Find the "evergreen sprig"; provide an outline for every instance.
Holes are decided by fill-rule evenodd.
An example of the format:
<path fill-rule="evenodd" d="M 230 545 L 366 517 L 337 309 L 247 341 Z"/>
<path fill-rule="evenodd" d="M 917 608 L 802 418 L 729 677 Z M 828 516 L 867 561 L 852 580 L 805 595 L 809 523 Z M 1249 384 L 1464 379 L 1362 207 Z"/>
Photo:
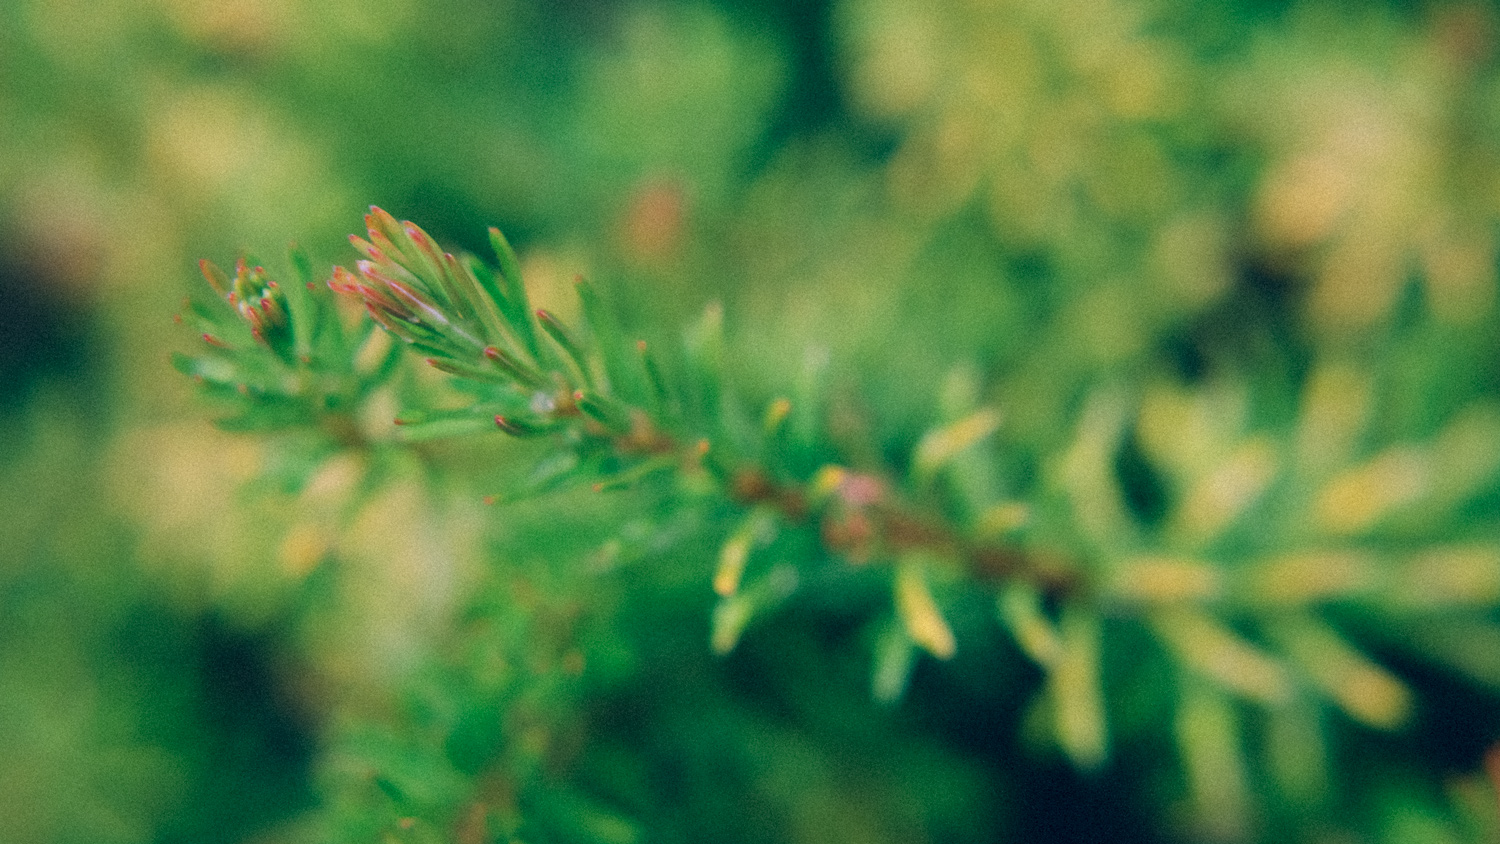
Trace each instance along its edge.
<path fill-rule="evenodd" d="M 702 562 L 701 583 L 717 595 L 709 646 L 721 654 L 734 649 L 746 629 L 799 591 L 841 587 L 850 577 L 883 582 L 889 601 L 873 614 L 872 694 L 884 702 L 901 698 L 919 652 L 946 661 L 965 646 L 946 608 L 964 596 L 985 595 L 998 622 L 1046 676 L 1040 711 L 1057 746 L 1080 767 L 1097 768 L 1109 758 L 1115 716 L 1104 677 L 1111 631 L 1128 624 L 1146 632 L 1175 680 L 1167 705 L 1186 787 L 1199 800 L 1218 800 L 1216 834 L 1243 835 L 1250 762 L 1243 735 L 1263 728 L 1267 770 L 1291 780 L 1286 759 L 1321 765 L 1328 751 L 1306 744 L 1308 708 L 1329 704 L 1365 726 L 1395 730 L 1411 720 L 1414 696 L 1398 675 L 1355 643 L 1361 617 L 1425 632 L 1413 646 L 1423 655 L 1500 686 L 1492 661 L 1465 656 L 1457 630 L 1497 636 L 1486 615 L 1500 600 L 1500 549 L 1486 537 L 1459 546 L 1417 536 L 1395 560 L 1371 551 L 1374 532 L 1405 505 L 1468 502 L 1493 481 L 1494 467 L 1445 483 L 1431 472 L 1458 463 L 1496 426 L 1481 406 L 1427 443 L 1395 444 L 1362 463 L 1303 470 L 1289 458 L 1310 443 L 1306 429 L 1285 437 L 1241 436 L 1191 457 L 1150 432 L 1166 412 L 1118 388 L 1098 389 L 1085 401 L 1069 443 L 1026 497 L 997 495 L 992 469 L 1005 421 L 961 367 L 935 400 L 936 417 L 898 465 L 860 465 L 842 455 L 819 412 L 818 383 L 751 408 L 734 385 L 719 306 L 710 306 L 671 355 L 630 337 L 597 288 L 578 280 L 582 317 L 576 325 L 530 305 L 514 251 L 497 230 L 490 230 L 499 268 L 442 251 L 425 231 L 375 208 L 366 218 L 367 238 L 350 238 L 364 259 L 334 270 L 327 287 L 361 304 L 370 320 L 478 399 L 464 408 L 407 408 L 396 421 L 408 441 L 473 434 L 485 428 L 548 443 L 527 487 L 495 496 L 508 501 L 576 479 L 603 490 L 653 485 L 718 532 L 718 558 Z M 196 309 L 211 351 L 177 366 L 242 404 L 241 424 L 308 422 L 342 409 L 391 371 L 389 362 L 363 372 L 354 363 L 365 329 L 346 326 L 315 284 L 280 287 L 242 260 L 232 280 L 205 262 L 204 274 L 228 308 Z M 1185 493 L 1152 530 L 1130 525 L 1116 464 L 1122 448 L 1143 436 L 1152 471 L 1174 473 Z M 1235 525 L 1258 506 L 1274 535 L 1260 540 L 1235 538 Z M 305 280 L 307 260 L 293 253 Z"/>
<path fill-rule="evenodd" d="M 278 283 L 254 260 L 245 256 L 236 261 L 233 279 L 210 261 L 200 261 L 201 273 L 217 296 L 208 302 L 189 298 L 178 321 L 191 320 L 208 350 L 197 355 L 173 354 L 173 365 L 235 411 L 220 424 L 233 430 L 271 430 L 319 426 L 338 441 L 350 445 L 361 438 L 355 414 L 362 400 L 387 380 L 399 359 L 394 348 L 382 353 L 372 342 L 373 323 L 346 324 L 326 286 L 316 282 L 309 257 L 294 245 L 288 256 L 297 280 L 289 284 Z"/>
<path fill-rule="evenodd" d="M 975 579 L 1030 583 L 1053 598 L 1074 587 L 1063 573 L 1040 570 L 1027 558 L 986 540 L 975 527 L 946 516 L 927 493 L 941 469 L 998 430 L 1000 415 L 995 409 L 982 406 L 928 432 L 914 449 L 907 478 L 888 477 L 830 462 L 803 476 L 775 463 L 784 424 L 795 409 L 787 398 L 775 398 L 763 409 L 759 426 L 750 423 L 724 364 L 723 312 L 713 304 L 685 336 L 682 375 L 672 380 L 644 341 L 628 342 L 599 293 L 584 279 L 576 282 L 584 318 L 576 330 L 545 310 L 530 310 L 513 251 L 496 229 L 490 232 L 501 266 L 498 273 L 440 251 L 422 229 L 375 208 L 366 219 L 370 239 L 351 238 L 365 257 L 352 271 L 336 266 L 330 288 L 358 299 L 375 320 L 442 372 L 502 387 L 514 409 L 493 416 L 498 428 L 516 437 L 557 436 L 563 445 L 614 469 L 595 483 L 596 489 L 621 488 L 657 472 L 700 475 L 744 513 L 726 536 L 711 583 L 726 605 L 716 615 L 715 649 L 729 650 L 757 606 L 786 589 L 740 591 L 748 557 L 781 527 L 815 526 L 825 551 L 844 563 L 895 562 L 891 582 L 894 609 L 912 643 L 940 658 L 952 657 L 957 644 L 928 586 L 935 572 L 963 572 Z M 415 415 L 402 418 L 408 429 L 451 424 L 451 414 L 435 420 Z"/>

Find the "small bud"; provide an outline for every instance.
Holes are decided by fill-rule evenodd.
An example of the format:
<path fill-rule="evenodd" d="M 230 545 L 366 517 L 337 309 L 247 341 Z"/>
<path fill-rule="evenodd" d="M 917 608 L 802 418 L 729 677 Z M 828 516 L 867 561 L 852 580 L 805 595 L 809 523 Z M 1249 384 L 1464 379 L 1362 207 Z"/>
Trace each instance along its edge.
<path fill-rule="evenodd" d="M 415 249 L 419 258 L 427 265 L 426 269 L 436 276 L 442 276 L 445 265 L 441 253 L 436 244 L 426 232 L 412 222 L 406 221 L 401 224 L 401 230 Z"/>
<path fill-rule="evenodd" d="M 390 242 L 395 240 L 400 236 L 401 226 L 392 215 L 380 208 L 372 205 L 369 213 L 365 218 L 366 227 L 371 236 L 371 242 L 381 247 L 381 239 Z"/>

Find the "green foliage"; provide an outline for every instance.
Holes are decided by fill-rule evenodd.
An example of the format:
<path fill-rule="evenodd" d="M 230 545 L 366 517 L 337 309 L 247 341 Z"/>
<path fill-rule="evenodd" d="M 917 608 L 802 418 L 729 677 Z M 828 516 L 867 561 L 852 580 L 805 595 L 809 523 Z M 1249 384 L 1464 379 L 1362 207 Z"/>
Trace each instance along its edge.
<path fill-rule="evenodd" d="M 802 420 L 795 450 L 786 441 L 797 404 L 783 397 L 748 401 L 734 385 L 719 306 L 712 304 L 662 363 L 646 343 L 629 344 L 609 306 L 586 281 L 576 284 L 583 306 L 577 327 L 530 307 L 510 245 L 491 229 L 500 270 L 440 251 L 424 230 L 372 209 L 356 272 L 335 266 L 329 287 L 362 303 L 370 318 L 444 374 L 472 403 L 450 411 L 419 405 L 397 419 L 407 442 L 476 434 L 488 418 L 511 437 L 546 440 L 530 473 L 537 493 L 566 477 L 593 481 L 593 492 L 619 491 L 686 528 L 679 538 L 668 525 L 625 523 L 599 552 L 610 569 L 621 565 L 627 535 L 646 546 L 625 558 L 633 568 L 672 567 L 671 580 L 703 583 L 717 594 L 708 639 L 714 653 L 731 653 L 751 626 L 783 616 L 786 603 L 815 607 L 837 600 L 873 645 L 871 687 L 875 701 L 898 702 L 919 653 L 950 661 L 962 646 L 945 609 L 989 601 L 997 622 L 1046 676 L 1035 704 L 1041 739 L 1087 770 L 1105 766 L 1115 742 L 1144 741 L 1168 717 L 1181 781 L 1196 810 L 1197 834 L 1238 839 L 1251 825 L 1252 779 L 1261 770 L 1291 805 L 1323 799 L 1334 760 L 1308 714 L 1329 710 L 1378 731 L 1408 727 L 1416 703 L 1407 685 L 1345 632 L 1417 626 L 1430 634 L 1405 644 L 1411 654 L 1494 680 L 1464 656 L 1458 633 L 1484 623 L 1500 587 L 1500 552 L 1484 541 L 1430 536 L 1430 516 L 1402 528 L 1404 511 L 1453 512 L 1493 487 L 1500 458 L 1500 416 L 1487 400 L 1462 403 L 1457 417 L 1420 441 L 1379 442 L 1364 458 L 1336 459 L 1318 420 L 1350 409 L 1320 391 L 1365 389 L 1362 384 L 1324 385 L 1351 372 L 1314 373 L 1287 434 L 1245 432 L 1242 393 L 1108 385 L 1085 393 L 1071 434 L 1035 482 L 1009 490 L 994 472 L 1006 427 L 970 368 L 959 367 L 931 398 L 931 428 L 891 459 L 862 468 L 828 422 Z M 360 788 L 387 804 L 388 823 L 415 838 L 466 835 L 634 841 L 638 829 L 574 793 L 548 791 L 543 750 L 585 697 L 560 691 L 544 665 L 590 665 L 583 649 L 546 657 L 534 650 L 501 662 L 528 666 L 506 683 L 533 690 L 492 697 L 459 666 L 441 702 L 426 702 L 409 727 L 441 744 L 412 748 L 403 732 L 386 739 L 350 738 L 370 771 Z M 325 312 L 282 311 L 275 304 L 237 308 L 258 345 L 230 355 L 295 364 L 290 337 L 319 335 L 297 323 Z M 548 611 L 527 602 L 503 607 L 505 633 L 484 625 L 497 642 L 534 642 Z M 242 262 L 233 290 L 211 267 L 204 274 L 232 305 L 276 293 Z M 1139 699 L 1145 676 L 1154 687 L 1149 722 L 1131 723 L 1112 698 Z M 1408 549 L 1393 558 L 1370 545 L 1386 531 Z M 1112 643 L 1123 625 L 1146 635 L 1117 654 Z M 720 543 L 696 565 L 682 543 Z M 531 724 L 533 694 L 546 695 L 545 717 Z M 587 557 L 562 555 L 561 569 L 588 569 Z M 368 807 L 357 814 L 372 835 L 381 823 Z M 1106 681 L 1107 664 L 1123 665 L 1120 679 Z M 650 590 L 635 601 L 672 600 Z"/>
<path fill-rule="evenodd" d="M 1093 841 L 1486 841 L 1495 838 L 1500 718 L 1500 311 L 1498 18 L 1483 4 L 1093 2 L 549 0 L 79 2 L 18 0 L 0 7 L 0 376 L 41 397 L 0 423 L 0 791 L 4 841 Z M 206 263 L 174 333 L 165 325 L 191 261 L 297 238 L 287 261 Z M 428 229 L 373 208 L 347 254 L 349 211 L 373 201 Z M 91 335 L 48 328 L 55 314 L 86 316 Z"/>
<path fill-rule="evenodd" d="M 269 278 L 264 268 L 239 259 L 232 281 L 213 263 L 203 261 L 200 269 L 219 297 L 208 304 L 189 303 L 189 316 L 198 323 L 202 339 L 218 353 L 193 358 L 179 353 L 173 356 L 173 366 L 199 383 L 210 394 L 235 406 L 238 413 L 220 423 L 235 430 L 267 430 L 320 423 L 332 430 L 354 426 L 348 415 L 366 394 L 385 380 L 394 361 L 394 350 L 387 350 L 377 363 L 361 367 L 360 353 L 374 327 L 368 324 L 347 332 L 325 286 L 313 282 L 308 256 L 294 249 L 290 256 L 298 279 L 284 286 Z"/>

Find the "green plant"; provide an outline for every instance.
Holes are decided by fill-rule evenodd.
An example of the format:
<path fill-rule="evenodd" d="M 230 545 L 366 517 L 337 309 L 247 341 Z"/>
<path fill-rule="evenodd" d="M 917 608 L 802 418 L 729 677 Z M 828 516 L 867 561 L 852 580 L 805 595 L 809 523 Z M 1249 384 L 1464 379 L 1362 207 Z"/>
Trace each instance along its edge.
<path fill-rule="evenodd" d="M 665 329 L 630 323 L 594 283 L 578 280 L 576 321 L 531 306 L 515 253 L 498 230 L 489 230 L 499 267 L 443 251 L 421 228 L 372 208 L 354 270 L 336 266 L 325 285 L 303 253 L 292 251 L 294 281 L 277 285 L 254 261 L 240 260 L 233 279 L 205 261 L 204 274 L 219 296 L 190 310 L 209 348 L 176 364 L 235 410 L 227 425 L 280 435 L 298 456 L 284 482 L 297 490 L 334 454 L 354 449 L 372 457 L 356 498 L 370 495 L 401 461 L 416 458 L 433 487 L 491 485 L 492 521 L 507 525 L 440 656 L 419 673 L 400 711 L 338 727 L 326 767 L 325 834 L 352 840 L 670 840 L 652 815 L 653 792 L 609 708 L 642 683 L 672 683 L 672 669 L 642 665 L 650 653 L 678 654 L 688 672 L 705 670 L 675 644 L 698 616 L 709 629 L 700 650 L 725 655 L 788 619 L 835 619 L 866 652 L 872 700 L 898 706 L 917 665 L 988 646 L 1030 661 L 1041 676 L 1023 730 L 1036 747 L 1055 747 L 1082 770 L 1100 770 L 1132 746 L 1166 748 L 1154 777 L 1189 808 L 1184 834 L 1217 841 L 1287 829 L 1308 837 L 1337 809 L 1341 735 L 1409 729 L 1422 704 L 1392 663 L 1449 668 L 1491 689 L 1500 688 L 1500 554 L 1492 508 L 1500 479 L 1500 407 L 1479 387 L 1454 392 L 1452 374 L 1423 369 L 1417 356 L 1442 343 L 1450 365 L 1485 371 L 1490 336 L 1451 330 L 1415 305 L 1392 316 L 1366 357 L 1315 351 L 1292 391 L 1237 377 L 1185 384 L 1159 367 L 1078 372 L 1056 384 L 1068 430 L 1009 424 L 998 375 L 971 359 L 950 361 L 941 383 L 902 387 L 926 412 L 918 431 L 880 420 L 883 396 L 859 397 L 816 350 L 767 392 L 749 390 L 722 309 L 713 304 L 673 342 L 640 341 Z M 1496 827 L 1481 781 L 1472 777 L 1435 802 L 1361 824 L 1477 836 Z M 1422 409 L 1406 424 L 1372 414 L 1372 407 L 1407 402 Z M 891 358 L 919 354 L 916 336 L 890 338 Z M 521 443 L 477 452 L 471 445 L 499 431 Z M 841 828 L 832 808 L 802 834 Z M 817 805 L 815 781 L 784 805 Z M 734 741 L 776 743 L 741 723 Z M 1057 355 L 1054 337 L 1040 336 L 1035 356 Z"/>

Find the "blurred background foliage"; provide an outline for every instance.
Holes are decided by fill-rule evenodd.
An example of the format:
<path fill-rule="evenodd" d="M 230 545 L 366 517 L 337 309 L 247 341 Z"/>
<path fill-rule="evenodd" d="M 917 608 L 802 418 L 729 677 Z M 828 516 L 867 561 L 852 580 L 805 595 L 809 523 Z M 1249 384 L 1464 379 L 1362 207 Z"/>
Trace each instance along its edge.
<path fill-rule="evenodd" d="M 1483 2 L 1076 0 L 587 0 L 11 0 L 0 7 L 0 840 L 23 843 L 507 840 L 485 823 L 426 829 L 410 809 L 516 801 L 482 774 L 499 743 L 535 777 L 579 784 L 526 807 L 573 841 L 1494 841 L 1500 832 L 1483 754 L 1500 735 L 1500 640 L 1491 627 L 1365 628 L 1417 693 L 1354 700 L 1352 720 L 1378 726 L 1414 704 L 1413 726 L 1387 734 L 1312 708 L 1277 717 L 1254 764 L 1222 736 L 1240 722 L 1217 690 L 1160 688 L 1150 659 L 1107 667 L 1123 689 L 1112 761 L 1090 776 L 1028 739 L 1038 675 L 981 609 L 949 608 L 965 643 L 951 664 L 919 666 L 905 702 L 877 707 L 847 606 L 800 607 L 720 660 L 708 650 L 707 564 L 627 577 L 607 587 L 580 560 L 623 543 L 649 555 L 671 517 L 613 532 L 627 508 L 587 494 L 492 511 L 479 500 L 505 487 L 508 442 L 453 445 L 437 462 L 493 461 L 497 475 L 442 471 L 420 457 L 310 454 L 316 445 L 217 432 L 166 355 L 192 340 L 172 324 L 199 259 L 304 244 L 326 269 L 370 203 L 419 222 L 444 243 L 483 253 L 486 224 L 506 230 L 543 305 L 568 314 L 575 273 L 610 287 L 644 333 L 671 330 L 720 299 L 742 382 L 768 397 L 809 366 L 834 372 L 833 416 L 875 461 L 910 450 L 954 365 L 966 365 L 1004 414 L 1000 476 L 1016 491 L 1059 476 L 1080 510 L 1075 547 L 1164 548 L 1244 560 L 1351 536 L 1369 553 L 1464 542 L 1476 561 L 1449 591 L 1495 615 L 1500 396 L 1496 301 L 1500 189 L 1500 14 Z M 1126 448 L 1099 460 L 1121 484 L 1089 481 L 1089 431 L 1127 427 Z M 1404 648 L 1420 636 L 1440 657 L 1435 667 Z M 689 544 L 670 553 L 710 561 L 716 549 Z M 1113 659 L 1150 650 L 1124 637 Z"/>

